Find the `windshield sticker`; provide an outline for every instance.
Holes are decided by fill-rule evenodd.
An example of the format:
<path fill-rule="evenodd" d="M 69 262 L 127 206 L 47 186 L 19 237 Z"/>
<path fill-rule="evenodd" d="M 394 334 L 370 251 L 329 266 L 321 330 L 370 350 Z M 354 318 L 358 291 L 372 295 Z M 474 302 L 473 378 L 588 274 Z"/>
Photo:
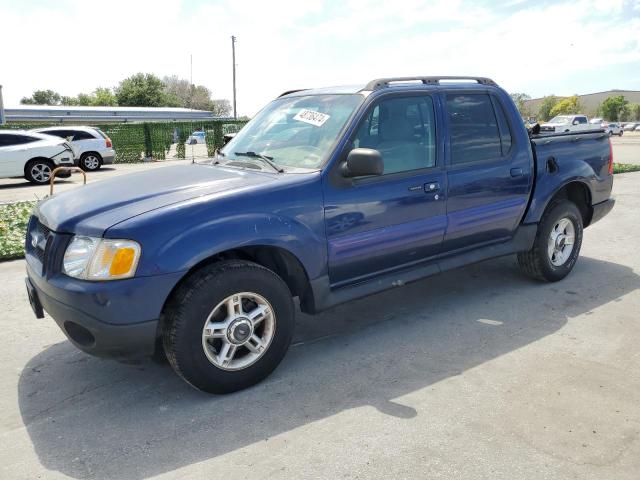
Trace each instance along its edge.
<path fill-rule="evenodd" d="M 318 127 L 323 125 L 331 116 L 323 113 L 305 109 L 301 109 L 293 118 L 296 120 L 311 124 Z"/>

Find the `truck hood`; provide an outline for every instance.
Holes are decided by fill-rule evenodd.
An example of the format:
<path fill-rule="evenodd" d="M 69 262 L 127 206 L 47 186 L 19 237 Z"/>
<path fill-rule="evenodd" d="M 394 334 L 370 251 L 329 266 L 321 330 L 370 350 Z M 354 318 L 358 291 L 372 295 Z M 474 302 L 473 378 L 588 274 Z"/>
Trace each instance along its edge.
<path fill-rule="evenodd" d="M 188 164 L 178 166 L 155 168 L 147 171 L 128 174 L 89 184 L 48 197 L 37 205 L 35 213 L 41 222 L 54 231 L 94 236 L 101 236 L 109 227 L 133 217 L 169 205 L 199 197 L 224 195 L 277 180 L 276 174 L 208 165 Z"/>

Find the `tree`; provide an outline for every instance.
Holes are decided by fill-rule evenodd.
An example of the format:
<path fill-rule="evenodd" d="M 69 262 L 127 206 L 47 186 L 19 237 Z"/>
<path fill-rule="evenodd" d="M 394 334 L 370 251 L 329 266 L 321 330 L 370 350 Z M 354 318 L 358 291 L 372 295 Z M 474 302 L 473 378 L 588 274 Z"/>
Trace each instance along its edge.
<path fill-rule="evenodd" d="M 543 98 L 538 111 L 538 116 L 540 121 L 548 121 L 551 117 L 550 113 L 552 108 L 557 104 L 560 98 L 554 95 L 550 95 Z"/>
<path fill-rule="evenodd" d="M 109 88 L 97 87 L 93 94 L 92 105 L 97 106 L 114 106 L 118 104 L 116 97 Z"/>
<path fill-rule="evenodd" d="M 164 83 L 159 78 L 152 74 L 138 73 L 121 81 L 119 85 L 115 90 L 115 94 L 118 104 L 122 106 L 137 106 L 156 107 L 167 106 L 168 97 L 164 90 Z"/>
<path fill-rule="evenodd" d="M 622 94 L 621 95 L 609 97 L 602 102 L 600 109 L 603 117 L 608 120 L 615 121 L 620 120 L 620 117 L 627 109 L 628 102 Z"/>
<path fill-rule="evenodd" d="M 565 98 L 556 103 L 549 113 L 553 117 L 558 115 L 569 114 L 575 114 L 580 113 L 581 107 L 578 96 L 575 95 L 570 97 Z"/>
<path fill-rule="evenodd" d="M 527 118 L 531 116 L 531 110 L 527 103 L 528 100 L 531 100 L 531 98 L 528 94 L 524 93 L 512 93 L 510 95 L 516 106 L 522 118 Z"/>
<path fill-rule="evenodd" d="M 165 85 L 165 91 L 169 99 L 174 99 L 179 107 L 211 111 L 217 116 L 228 116 L 231 109 L 229 100 L 213 100 L 212 95 L 210 90 L 204 86 L 191 84 L 188 80 L 180 78 L 176 76 L 162 78 Z"/>
<path fill-rule="evenodd" d="M 230 101 L 226 99 L 217 99 L 212 101 L 212 108 L 211 110 L 214 116 L 224 117 L 228 117 L 231 115 L 232 109 Z"/>
<path fill-rule="evenodd" d="M 22 97 L 20 104 L 45 105 L 59 105 L 61 101 L 61 96 L 57 92 L 50 90 L 35 90 L 31 97 Z"/>

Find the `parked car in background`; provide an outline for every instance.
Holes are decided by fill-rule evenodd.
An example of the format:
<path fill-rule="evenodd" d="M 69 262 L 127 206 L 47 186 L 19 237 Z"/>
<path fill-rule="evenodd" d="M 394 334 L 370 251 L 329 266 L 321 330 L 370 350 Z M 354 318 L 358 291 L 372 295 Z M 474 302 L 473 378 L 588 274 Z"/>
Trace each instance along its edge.
<path fill-rule="evenodd" d="M 597 117 L 592 119 L 588 122 L 591 124 L 599 124 L 606 123 L 604 119 L 600 117 Z"/>
<path fill-rule="evenodd" d="M 547 133 L 562 133 L 578 131 L 584 131 L 594 129 L 599 129 L 600 127 L 599 123 L 595 125 L 589 123 L 587 116 L 579 114 L 577 115 L 560 115 L 553 118 L 548 122 L 541 125 L 540 132 L 544 134 Z"/>
<path fill-rule="evenodd" d="M 104 164 L 111 164 L 114 162 L 116 153 L 113 147 L 111 139 L 99 129 L 95 127 L 79 126 L 65 126 L 63 127 L 51 127 L 35 129 L 31 131 L 67 139 L 75 151 L 78 159 L 78 164 L 84 171 L 96 171 Z"/>
<path fill-rule="evenodd" d="M 0 130 L 0 178 L 23 177 L 34 184 L 45 184 L 49 182 L 53 170 L 58 166 L 75 166 L 75 156 L 72 147 L 66 140 L 52 136 L 29 131 L 7 130 Z"/>
<path fill-rule="evenodd" d="M 622 136 L 623 134 L 623 130 L 618 122 L 611 122 L 609 123 L 605 122 L 601 124 L 602 128 L 610 135 L 615 135 Z"/>
<path fill-rule="evenodd" d="M 634 131 L 640 131 L 640 124 L 636 124 L 635 129 L 634 127 Z"/>
<path fill-rule="evenodd" d="M 637 126 L 640 125 L 640 124 L 633 122 L 628 122 L 630 123 L 626 123 L 623 128 L 624 131 L 634 131 Z"/>
<path fill-rule="evenodd" d="M 197 144 L 202 144 L 206 143 L 206 133 L 203 131 L 194 131 L 187 139 L 186 144 L 190 145 Z"/>
<path fill-rule="evenodd" d="M 91 354 L 109 357 L 141 356 L 163 351 L 176 373 L 194 387 L 219 394 L 245 388 L 265 378 L 281 361 L 292 339 L 295 322 L 294 297 L 298 297 L 301 310 L 309 314 L 451 269 L 501 255 L 515 254 L 524 273 L 540 281 L 557 282 L 569 274 L 578 260 L 584 230 L 612 209 L 613 157 L 610 138 L 597 130 L 546 135 L 529 134 L 511 97 L 490 79 L 437 77 L 375 79 L 364 85 L 286 92 L 263 109 L 212 159 L 124 175 L 47 197 L 36 206 L 27 228 L 25 247 L 28 298 L 38 319 L 47 311 L 75 346 Z M 439 302 L 426 291 L 425 304 Z"/>

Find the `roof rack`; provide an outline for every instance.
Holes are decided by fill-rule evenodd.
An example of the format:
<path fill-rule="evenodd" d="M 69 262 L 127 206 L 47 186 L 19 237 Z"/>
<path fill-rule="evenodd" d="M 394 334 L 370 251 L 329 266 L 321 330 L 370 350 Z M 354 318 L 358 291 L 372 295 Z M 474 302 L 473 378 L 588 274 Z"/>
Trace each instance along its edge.
<path fill-rule="evenodd" d="M 289 90 L 284 92 L 277 97 L 278 98 L 294 93 L 306 90 L 309 90 L 307 89 L 295 89 L 293 90 Z"/>
<path fill-rule="evenodd" d="M 474 81 L 482 85 L 498 86 L 492 79 L 484 77 L 464 76 L 418 76 L 414 77 L 395 77 L 375 79 L 369 82 L 362 90 L 372 91 L 380 88 L 387 87 L 393 82 L 403 82 L 420 81 L 426 85 L 439 84 L 443 81 Z"/>

